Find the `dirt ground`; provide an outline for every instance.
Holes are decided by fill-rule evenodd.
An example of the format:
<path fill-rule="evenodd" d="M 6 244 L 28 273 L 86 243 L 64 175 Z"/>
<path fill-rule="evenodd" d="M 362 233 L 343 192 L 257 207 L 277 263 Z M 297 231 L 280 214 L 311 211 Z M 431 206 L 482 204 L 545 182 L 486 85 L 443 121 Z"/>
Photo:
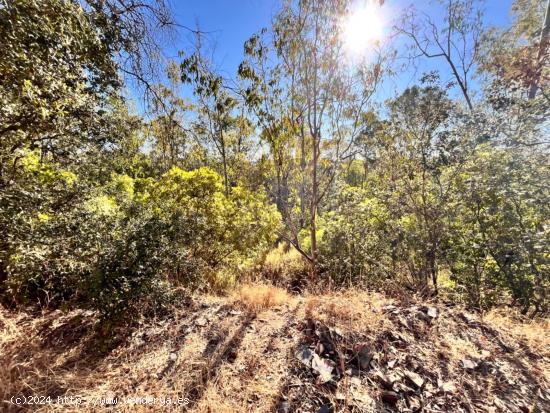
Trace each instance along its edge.
<path fill-rule="evenodd" d="M 105 411 L 276 412 L 550 412 L 550 364 L 548 322 L 519 324 L 502 315 L 481 316 L 440 303 L 396 302 L 377 294 L 345 292 L 321 296 L 291 296 L 278 292 L 268 298 L 244 294 L 228 297 L 195 296 L 166 316 L 125 327 L 106 344 L 97 339 L 97 318 L 94 313 L 79 310 L 64 313 L 59 310 L 37 314 L 0 310 L 0 412 L 32 411 Z"/>

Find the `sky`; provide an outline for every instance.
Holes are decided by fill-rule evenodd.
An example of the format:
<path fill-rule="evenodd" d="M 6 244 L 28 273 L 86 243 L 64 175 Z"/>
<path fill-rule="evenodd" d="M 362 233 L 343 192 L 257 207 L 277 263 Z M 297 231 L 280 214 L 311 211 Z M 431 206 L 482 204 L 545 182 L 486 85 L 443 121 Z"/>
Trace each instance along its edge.
<path fill-rule="evenodd" d="M 244 42 L 263 27 L 269 27 L 273 16 L 276 12 L 280 0 L 170 0 L 175 11 L 175 17 L 179 23 L 192 28 L 199 26 L 201 30 L 206 31 L 216 44 L 216 61 L 220 69 L 229 75 L 235 72 L 242 59 Z M 485 18 L 488 23 L 495 25 L 507 25 L 510 21 L 510 8 L 513 0 L 485 0 Z M 386 0 L 384 7 L 394 12 L 398 12 L 412 3 L 419 9 L 429 14 L 434 9 L 429 0 Z"/>
<path fill-rule="evenodd" d="M 203 31 L 208 32 L 208 37 L 215 46 L 215 60 L 219 70 L 229 77 L 234 75 L 243 57 L 243 43 L 263 27 L 269 27 L 272 19 L 277 9 L 278 0 L 171 0 L 175 14 L 176 19 L 179 23 L 191 28 L 199 27 Z"/>
<path fill-rule="evenodd" d="M 237 68 L 243 58 L 243 43 L 263 27 L 269 28 L 282 0 L 168 0 L 174 11 L 176 20 L 179 24 L 192 28 L 198 28 L 207 34 L 206 43 L 213 47 L 213 57 L 216 71 L 226 78 L 235 78 Z M 415 83 L 422 73 L 436 69 L 442 72 L 442 82 L 449 81 L 451 77 L 443 60 L 432 60 L 423 62 L 419 68 L 402 73 L 383 86 L 382 90 L 378 92 L 382 97 L 381 101 L 386 97 L 392 96 L 396 90 L 403 89 Z M 486 25 L 505 26 L 511 22 L 510 11 L 512 0 L 484 0 L 485 19 Z M 434 14 L 436 9 L 433 4 L 433 0 L 386 0 L 383 9 L 386 15 L 396 16 L 408 6 L 414 4 L 417 9 L 429 15 Z M 190 32 L 182 29 L 178 38 L 174 43 L 164 45 L 165 56 L 180 61 L 177 56 L 178 50 L 191 50 L 193 37 Z M 361 2 L 370 0 L 355 0 Z"/>

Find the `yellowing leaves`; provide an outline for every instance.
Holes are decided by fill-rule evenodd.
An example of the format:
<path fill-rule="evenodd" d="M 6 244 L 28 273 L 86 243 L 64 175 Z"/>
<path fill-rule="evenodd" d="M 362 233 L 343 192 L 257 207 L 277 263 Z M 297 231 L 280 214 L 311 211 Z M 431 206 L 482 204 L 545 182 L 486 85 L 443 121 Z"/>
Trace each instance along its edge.
<path fill-rule="evenodd" d="M 24 174 L 36 177 L 42 184 L 51 185 L 59 183 L 71 186 L 79 179 L 75 173 L 60 168 L 56 165 L 49 162 L 41 162 L 37 151 L 28 151 L 19 159 L 19 164 Z"/>
<path fill-rule="evenodd" d="M 119 210 L 119 209 L 114 198 L 105 195 L 101 195 L 96 197 L 91 200 L 86 204 L 86 208 L 91 212 L 100 216 L 112 216 L 116 214 Z"/>
<path fill-rule="evenodd" d="M 50 220 L 50 216 L 48 214 L 44 213 L 38 213 L 37 217 L 40 222 L 46 222 Z"/>

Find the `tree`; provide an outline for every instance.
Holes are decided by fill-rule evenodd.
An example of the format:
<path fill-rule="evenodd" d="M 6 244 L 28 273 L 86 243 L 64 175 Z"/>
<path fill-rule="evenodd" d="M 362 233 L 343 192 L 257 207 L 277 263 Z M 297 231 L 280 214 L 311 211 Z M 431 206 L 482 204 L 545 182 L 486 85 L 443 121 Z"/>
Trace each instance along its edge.
<path fill-rule="evenodd" d="M 453 200 L 451 217 L 449 263 L 454 278 L 465 294 L 470 304 L 480 308 L 488 308 L 509 297 L 512 305 L 519 306 L 524 314 L 533 309 L 534 314 L 545 313 L 548 309 L 547 293 L 549 286 L 547 250 L 549 235 L 545 223 L 549 194 L 543 183 L 548 177 L 542 156 L 533 153 L 531 149 L 503 148 L 489 142 L 480 146 L 466 164 L 456 186 L 458 197 Z"/>
<path fill-rule="evenodd" d="M 194 93 L 198 100 L 199 114 L 198 122 L 196 124 L 197 133 L 202 136 L 206 136 L 214 146 L 221 158 L 225 191 L 229 195 L 230 183 L 228 162 L 229 150 L 229 133 L 236 123 L 236 119 L 232 115 L 233 111 L 237 105 L 237 100 L 228 94 L 228 89 L 224 87 L 223 78 L 212 71 L 207 61 L 203 58 L 199 50 L 182 61 L 181 66 L 181 80 L 185 83 L 192 83 Z"/>
<path fill-rule="evenodd" d="M 164 173 L 174 166 L 187 167 L 188 153 L 192 145 L 191 138 L 191 131 L 185 125 L 186 117 L 192 108 L 190 103 L 181 97 L 178 86 L 180 82 L 179 67 L 172 61 L 168 67 L 167 76 L 169 80 L 169 85 L 159 84 L 154 87 L 157 97 L 150 111 L 153 117 L 148 125 L 147 134 L 152 146 L 152 155 L 160 171 Z"/>
<path fill-rule="evenodd" d="M 305 254 L 310 263 L 310 271 L 312 280 L 317 277 L 318 250 L 317 245 L 317 218 L 319 206 L 333 183 L 337 171 L 336 163 L 350 154 L 353 142 L 359 134 L 362 113 L 365 108 L 381 74 L 380 66 L 375 64 L 371 67 L 361 66 L 357 68 L 346 66 L 339 20 L 347 10 L 346 2 L 338 3 L 318 1 L 301 1 L 296 4 L 289 3 L 285 5 L 278 15 L 274 27 L 275 38 L 274 44 L 277 55 L 282 64 L 281 69 L 290 81 L 289 85 L 292 89 L 293 99 L 296 103 L 296 111 L 299 115 L 296 119 L 302 145 L 309 141 L 311 162 L 309 212 L 310 252 Z M 300 251 L 304 252 L 295 240 L 291 240 Z"/>
<path fill-rule="evenodd" d="M 289 181 L 294 161 L 292 152 L 295 145 L 296 127 L 296 113 L 293 93 L 283 87 L 284 76 L 281 72 L 281 66 L 276 64 L 271 66 L 268 58 L 271 51 L 263 36 L 268 32 L 264 29 L 244 43 L 245 59 L 240 65 L 238 72 L 240 78 L 246 82 L 241 92 L 248 107 L 255 119 L 260 130 L 259 136 L 268 146 L 273 162 L 273 167 L 275 171 L 275 200 L 279 210 L 283 216 L 285 222 L 290 223 L 291 215 L 289 200 L 290 191 Z M 300 206 L 305 200 L 301 197 Z M 306 156 L 302 151 L 302 157 Z"/>
<path fill-rule="evenodd" d="M 538 100 L 548 105 L 549 98 L 548 93 L 549 78 L 547 45 L 544 44 L 545 35 L 540 29 L 540 23 L 545 17 L 545 9 L 542 2 L 537 0 L 515 0 L 512 9 L 514 20 L 510 27 L 503 29 L 492 28 L 486 31 L 481 58 L 480 72 L 488 78 L 489 93 L 493 106 L 514 105 L 526 95 L 531 100 L 536 100 L 536 91 L 540 92 Z M 533 101 L 534 112 L 536 114 L 539 103 Z"/>
<path fill-rule="evenodd" d="M 30 279 L 45 281 L 53 274 L 66 274 L 71 267 L 46 268 L 48 255 L 68 257 L 59 253 L 66 247 L 65 238 L 71 239 L 77 232 L 82 218 L 77 209 L 109 175 L 115 169 L 128 167 L 127 160 L 137 156 L 141 121 L 129 113 L 120 95 L 121 86 L 120 71 L 131 66 L 137 69 L 144 62 L 139 45 L 150 41 L 151 18 L 159 17 L 158 2 L 141 3 L 121 1 L 111 2 L 47 0 L 42 2 L 17 1 L 3 2 L 0 8 L 0 34 L 5 41 L 5 54 L 0 62 L 0 229 L 5 236 L 0 240 L 0 279 L 2 290 L 8 278 L 14 276 L 22 251 L 33 251 L 28 261 L 33 270 L 24 275 Z M 32 266 L 40 256 L 43 261 L 37 266 Z M 74 288 L 68 280 L 66 288 Z"/>
<path fill-rule="evenodd" d="M 550 0 L 547 3 L 544 22 L 542 26 L 539 43 L 539 49 L 537 54 L 536 63 L 538 66 L 534 79 L 532 80 L 529 92 L 529 99 L 534 99 L 536 95 L 544 65 L 547 59 L 548 51 L 548 46 L 550 42 Z"/>
<path fill-rule="evenodd" d="M 454 79 L 458 85 L 471 112 L 473 108 L 470 81 L 476 67 L 483 30 L 481 10 L 476 6 L 477 0 L 440 0 L 444 5 L 445 17 L 441 26 L 425 13 L 419 19 L 417 11 L 410 9 L 403 17 L 402 21 L 397 28 L 398 32 L 404 34 L 413 41 L 414 46 L 413 50 L 417 51 L 421 56 L 431 59 L 442 58 L 447 63 Z M 412 58 L 420 57 L 415 54 Z"/>

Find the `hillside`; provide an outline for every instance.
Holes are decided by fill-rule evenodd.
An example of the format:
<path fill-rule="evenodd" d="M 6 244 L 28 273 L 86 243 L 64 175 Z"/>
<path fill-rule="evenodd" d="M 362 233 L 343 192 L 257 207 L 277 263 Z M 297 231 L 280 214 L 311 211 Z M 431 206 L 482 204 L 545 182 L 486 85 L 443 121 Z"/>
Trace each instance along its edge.
<path fill-rule="evenodd" d="M 356 292 L 335 293 L 321 296 L 290 296 L 271 287 L 245 289 L 230 297 L 196 296 L 167 314 L 131 326 L 123 326 L 107 345 L 98 343 L 95 313 L 78 310 L 64 313 L 58 310 L 41 314 L 0 312 L 0 396 L 3 400 L 2 411 L 128 411 L 261 412 L 539 412 L 550 411 L 550 361 L 548 324 L 535 323 L 521 324 L 496 313 L 481 317 L 457 307 L 443 304 L 393 300 L 375 294 Z M 42 396 L 35 405 L 15 406 L 8 401 L 13 396 Z"/>
<path fill-rule="evenodd" d="M 0 412 L 267 412 L 290 413 L 389 412 L 550 413 L 550 0 L 187 0 L 0 0 L 0 327 Z"/>

